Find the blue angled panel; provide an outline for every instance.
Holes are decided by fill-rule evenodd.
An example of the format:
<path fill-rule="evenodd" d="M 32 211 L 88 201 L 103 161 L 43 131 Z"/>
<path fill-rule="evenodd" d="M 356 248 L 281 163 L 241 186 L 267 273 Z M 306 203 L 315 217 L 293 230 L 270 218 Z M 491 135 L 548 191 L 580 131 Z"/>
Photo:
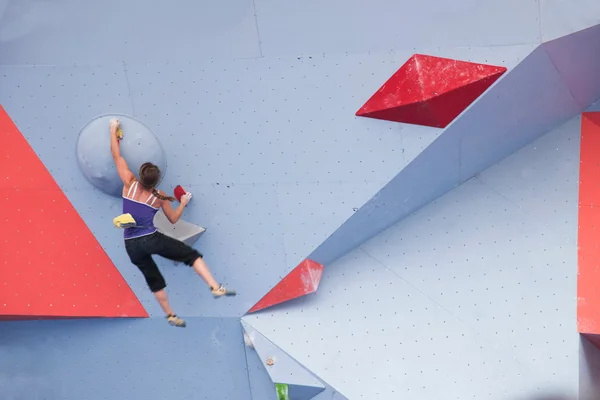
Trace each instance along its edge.
<path fill-rule="evenodd" d="M 175 8 L 171 3 L 150 0 L 84 2 L 77 0 L 45 1 L 4 0 L 8 3 L 0 18 L 0 64 L 85 65 L 97 65 L 102 63 L 143 62 L 180 62 L 203 61 L 211 57 L 242 58 L 261 56 L 252 0 L 233 0 L 211 3 L 192 0 L 180 0 Z M 128 86 L 124 85 L 115 94 L 125 94 Z"/>
<path fill-rule="evenodd" d="M 315 387 L 324 389 L 324 385 L 312 374 L 299 363 L 266 338 L 246 321 L 242 319 L 242 325 L 251 343 L 252 347 L 260 357 L 261 361 L 266 369 L 273 383 L 283 383 Z M 274 365 L 267 365 L 267 359 L 273 359 Z"/>
<path fill-rule="evenodd" d="M 444 134 L 450 134 L 461 141 L 461 182 L 466 180 L 521 148 L 581 112 L 586 106 L 578 103 L 574 98 L 569 87 L 557 70 L 544 48 L 540 46 L 483 97 L 461 118 L 456 121 Z M 600 80 L 597 85 L 591 89 L 600 97 Z"/>
<path fill-rule="evenodd" d="M 600 111 L 600 100 L 598 101 L 597 101 L 586 109 L 585 111 L 588 112 L 595 112 Z"/>
<path fill-rule="evenodd" d="M 339 0 L 323 2 L 316 0 L 298 1 L 288 0 L 275 1 L 267 0 L 255 0 L 258 24 L 264 56 L 309 55 L 325 53 L 349 53 L 383 51 L 398 48 L 455 47 L 468 46 L 477 47 L 540 43 L 540 38 L 538 1 L 534 0 L 507 0 L 500 2 L 482 2 L 475 0 L 461 0 L 450 2 L 441 2 L 437 0 L 412 1 L 372 0 L 367 2 L 358 0 L 345 1 Z"/>
<path fill-rule="evenodd" d="M 591 51 L 591 49 L 600 49 L 600 25 L 595 26 L 549 42 L 543 45 L 555 66 L 566 83 L 571 93 L 582 109 L 584 109 L 598 99 L 600 83 L 600 52 L 596 51 Z M 600 14 L 600 2 L 596 2 L 598 5 L 598 11 Z"/>
<path fill-rule="evenodd" d="M 573 97 L 543 47 L 538 47 L 534 52 L 506 75 L 463 114 L 435 141 L 313 252 L 309 257 L 323 264 L 329 263 L 426 204 L 565 121 L 582 110 Z M 600 84 L 593 90 L 600 95 Z"/>
<path fill-rule="evenodd" d="M 245 348 L 246 361 L 248 374 L 249 383 L 252 395 L 252 400 L 278 400 L 274 384 L 265 368 L 264 364 L 255 350 L 246 345 Z M 242 324 L 238 328 L 244 332 Z"/>
<path fill-rule="evenodd" d="M 137 320 L 79 320 L 0 323 L 0 386 L 3 398 L 10 399 L 81 400 L 158 398 L 169 399 L 211 399 L 246 400 L 251 398 L 242 337 L 238 319 L 189 318 L 187 329 L 171 327 L 162 317 Z"/>
<path fill-rule="evenodd" d="M 288 384 L 288 393 L 290 400 L 310 400 L 315 398 L 319 394 L 324 392 L 324 387 L 314 387 Z"/>

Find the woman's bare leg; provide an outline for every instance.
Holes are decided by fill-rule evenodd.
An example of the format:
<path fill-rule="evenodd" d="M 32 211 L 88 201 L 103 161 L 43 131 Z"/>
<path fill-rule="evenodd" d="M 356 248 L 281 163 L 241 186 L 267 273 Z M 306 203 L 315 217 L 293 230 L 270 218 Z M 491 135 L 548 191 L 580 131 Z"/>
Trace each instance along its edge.
<path fill-rule="evenodd" d="M 174 313 L 170 307 L 167 296 L 166 289 L 162 289 L 162 290 L 155 292 L 154 293 L 155 296 L 157 300 L 164 312 L 167 316 L 171 315 L 175 314 Z"/>
<path fill-rule="evenodd" d="M 225 288 L 216 281 L 212 275 L 204 260 L 200 257 L 195 260 L 193 267 L 197 274 L 205 281 L 212 291 L 213 295 L 218 296 L 227 295 L 229 296 L 237 294 L 233 291 L 232 291 Z"/>
<path fill-rule="evenodd" d="M 195 260 L 193 267 L 196 272 L 207 284 L 211 289 L 215 289 L 219 287 L 219 283 L 215 280 L 210 271 L 208 267 L 201 257 L 200 257 Z"/>
<path fill-rule="evenodd" d="M 170 324 L 174 326 L 181 327 L 186 327 L 186 322 L 182 319 L 177 316 L 170 307 L 167 296 L 166 289 L 159 290 L 161 291 L 154 292 L 154 294 L 161 307 L 165 313 Z"/>

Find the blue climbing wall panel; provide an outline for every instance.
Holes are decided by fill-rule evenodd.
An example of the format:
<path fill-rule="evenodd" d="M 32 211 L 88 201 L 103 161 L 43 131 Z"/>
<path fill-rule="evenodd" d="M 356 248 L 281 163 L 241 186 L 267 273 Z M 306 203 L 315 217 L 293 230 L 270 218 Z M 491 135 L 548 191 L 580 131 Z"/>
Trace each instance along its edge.
<path fill-rule="evenodd" d="M 547 0 L 509 0 L 502 2 L 455 1 L 307 1 L 231 0 L 223 3 L 183 0 L 175 6 L 157 1 L 0 0 L 0 100 L 151 315 L 146 321 L 70 321 L 3 323 L 0 329 L 0 392 L 19 398 L 42 391 L 49 400 L 116 397 L 207 398 L 268 400 L 271 384 L 242 343 L 239 318 L 300 261 L 311 254 L 332 261 L 400 218 L 396 208 L 373 223 L 364 218 L 367 203 L 398 176 L 431 176 L 440 169 L 443 173 L 427 181 L 428 193 L 399 208 L 403 217 L 572 116 L 597 97 L 596 53 L 587 50 L 596 43 L 596 27 L 600 8 L 597 1 L 577 0 L 566 5 Z M 534 384 L 573 389 L 577 350 L 574 339 L 567 334 L 570 287 L 557 287 L 558 275 L 539 293 L 557 293 L 548 303 L 556 307 L 549 344 L 527 348 L 527 336 L 494 342 L 498 319 L 510 326 L 526 319 L 508 316 L 505 308 L 485 303 L 490 293 L 469 294 L 468 277 L 472 262 L 461 264 L 452 257 L 488 229 L 466 226 L 486 219 L 466 218 L 455 202 L 466 202 L 491 220 L 536 226 L 542 218 L 563 229 L 560 221 L 546 217 L 553 209 L 486 214 L 485 207 L 504 206 L 481 177 L 428 208 L 327 268 L 319 293 L 290 303 L 283 313 L 267 311 L 246 318 L 283 351 L 302 361 L 327 387 L 316 400 L 369 397 L 405 393 L 422 398 L 440 398 L 430 382 L 449 370 L 440 383 L 458 396 L 531 392 Z M 189 322 L 185 331 L 168 326 L 138 270 L 128 262 L 120 234 L 110 222 L 122 210 L 119 201 L 94 189 L 78 171 L 74 148 L 79 130 L 94 116 L 113 112 L 133 115 L 151 128 L 166 150 L 168 169 L 162 188 L 169 192 L 179 183 L 195 195 L 183 218 L 208 229 L 197 244 L 217 279 L 239 290 L 237 298 L 213 300 L 202 281 L 185 267 L 160 260 L 173 308 Z M 414 52 L 506 66 L 510 71 L 446 131 L 354 117 L 354 112 Z M 539 172 L 503 166 L 513 173 L 497 191 L 504 196 L 523 189 L 515 175 L 545 182 Z M 454 295 L 448 297 L 424 290 L 422 285 L 449 285 L 461 280 L 458 293 L 473 300 L 469 309 Z M 531 361 L 543 355 L 565 366 L 550 383 Z M 459 263 L 460 278 L 427 273 L 431 264 Z M 466 233 L 444 235 L 445 227 L 424 221 L 442 214 Z M 430 227 L 395 247 L 385 244 L 418 229 L 418 224 Z M 408 339 L 387 349 L 380 346 L 403 329 Z M 459 158 L 465 162 L 460 173 L 443 163 L 457 164 L 457 136 L 464 140 Z M 472 303 L 498 313 L 496 320 L 474 321 L 483 311 Z M 410 347 L 405 356 L 421 369 L 386 355 L 406 348 Z M 375 331 L 358 321 L 366 315 L 385 330 Z M 319 328 L 318 321 L 330 319 L 337 314 L 328 332 Z M 508 355 L 511 343 L 523 356 L 517 362 Z M 552 241 L 553 259 L 562 261 L 560 246 Z M 527 305 L 528 318 L 540 311 L 536 302 Z M 541 188 L 542 198 L 556 199 L 557 192 Z M 366 344 L 385 356 L 374 360 Z M 498 269 L 514 259 L 492 260 Z M 371 296 L 368 288 L 380 287 L 381 297 Z M 489 142 L 509 133 L 509 142 Z M 450 249 L 429 248 L 437 240 Z M 505 284 L 520 280 L 506 272 Z M 491 383 L 474 379 L 501 375 Z M 441 364 L 438 370 L 430 370 L 432 359 Z M 570 226 L 570 208 L 562 221 Z M 341 226 L 344 235 L 329 236 Z M 297 327 L 283 333 L 281 326 Z M 433 332 L 448 332 L 446 339 Z M 470 364 L 457 367 L 466 357 Z M 523 278 L 534 279 L 537 270 Z"/>
<path fill-rule="evenodd" d="M 137 320 L 97 320 L 35 321 L 3 323 L 0 338 L 0 385 L 3 399 L 74 399 L 139 398 L 142 393 L 151 398 L 210 399 L 247 400 L 251 397 L 245 359 L 245 347 L 238 321 L 233 319 L 189 318 L 187 329 L 174 329 L 159 318 Z"/>
<path fill-rule="evenodd" d="M 545 394 L 577 396 L 579 369 L 579 337 L 575 328 L 579 138 L 580 117 L 576 117 L 380 234 L 326 268 L 318 292 L 286 307 L 266 313 L 251 314 L 242 318 L 348 398 L 388 397 L 429 399 L 450 398 L 531 398 Z"/>

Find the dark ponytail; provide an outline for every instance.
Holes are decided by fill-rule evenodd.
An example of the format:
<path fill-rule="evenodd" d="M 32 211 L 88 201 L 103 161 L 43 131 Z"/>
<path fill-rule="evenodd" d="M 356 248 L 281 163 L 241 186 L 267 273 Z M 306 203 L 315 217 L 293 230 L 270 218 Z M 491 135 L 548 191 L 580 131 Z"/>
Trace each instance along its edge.
<path fill-rule="evenodd" d="M 140 168 L 139 174 L 140 176 L 140 182 L 142 186 L 145 190 L 151 190 L 153 195 L 157 198 L 161 200 L 167 200 L 171 202 L 176 200 L 174 197 L 161 195 L 155 187 L 159 182 L 161 173 L 158 167 L 150 162 L 145 162 Z"/>
<path fill-rule="evenodd" d="M 161 200 L 167 200 L 171 202 L 175 201 L 176 199 L 176 198 L 169 196 L 164 196 L 159 193 L 157 189 L 153 188 L 155 189 L 152 189 L 152 194 Z"/>

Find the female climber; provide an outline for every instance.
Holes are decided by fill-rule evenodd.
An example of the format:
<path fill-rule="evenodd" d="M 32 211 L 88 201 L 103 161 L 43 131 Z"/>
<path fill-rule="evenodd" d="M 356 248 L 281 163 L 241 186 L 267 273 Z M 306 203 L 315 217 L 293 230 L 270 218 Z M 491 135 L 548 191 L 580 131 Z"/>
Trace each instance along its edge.
<path fill-rule="evenodd" d="M 158 302 L 165 313 L 169 324 L 179 327 L 186 327 L 185 321 L 176 315 L 170 307 L 165 289 L 166 283 L 151 255 L 159 255 L 170 260 L 182 262 L 193 267 L 197 274 L 206 282 L 215 298 L 235 295 L 235 292 L 227 289 L 216 281 L 204 261 L 201 253 L 184 243 L 161 233 L 154 226 L 154 216 L 161 208 L 169 221 L 174 224 L 180 219 L 184 209 L 191 199 L 192 194 L 188 193 L 181 197 L 180 205 L 174 210 L 170 203 L 176 199 L 155 188 L 160 179 L 160 171 L 157 166 L 149 162 L 144 163 L 139 169 L 139 182 L 134 176 L 120 152 L 118 133 L 120 124 L 119 119 L 111 119 L 109 127 L 111 138 L 111 151 L 119 176 L 123 182 L 123 213 L 129 213 L 136 221 L 137 226 L 124 229 L 125 249 L 132 263 L 137 266 L 143 275 L 149 288 L 154 294 Z"/>

